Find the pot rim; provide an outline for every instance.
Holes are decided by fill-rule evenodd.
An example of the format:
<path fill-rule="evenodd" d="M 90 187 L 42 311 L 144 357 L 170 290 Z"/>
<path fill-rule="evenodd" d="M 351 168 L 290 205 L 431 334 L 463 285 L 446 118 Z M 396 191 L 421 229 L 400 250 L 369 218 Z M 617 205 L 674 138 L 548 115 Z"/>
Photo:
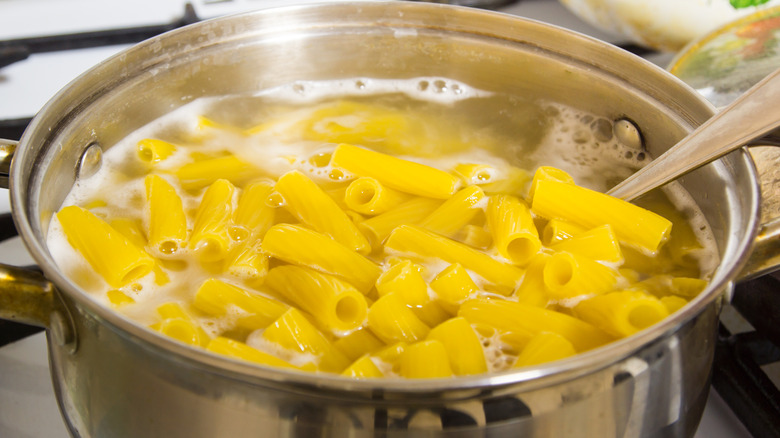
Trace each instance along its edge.
<path fill-rule="evenodd" d="M 752 183 L 751 198 L 742 202 L 754 208 L 753 219 L 738 241 L 732 236 L 732 263 L 724 268 L 722 259 L 708 287 L 683 308 L 660 323 L 631 336 L 569 358 L 536 366 L 472 376 L 464 376 L 451 379 L 384 379 L 356 380 L 336 375 L 281 369 L 240 361 L 184 345 L 133 322 L 94 300 L 59 271 L 44 242 L 38 240 L 31 219 L 40 222 L 40 213 L 27 203 L 25 196 L 26 187 L 18 180 L 35 133 L 50 129 L 41 122 L 47 113 L 54 112 L 59 101 L 68 100 L 73 88 L 97 75 L 129 53 L 137 52 L 171 38 L 204 27 L 244 17 L 291 13 L 303 9 L 360 8 L 394 8 L 398 18 L 414 11 L 436 10 L 443 13 L 452 13 L 453 28 L 446 31 L 475 35 L 509 43 L 526 43 L 577 61 L 590 61 L 589 54 L 600 51 L 607 58 L 630 62 L 645 69 L 641 73 L 679 92 L 691 95 L 712 114 L 716 111 L 711 104 L 684 83 L 660 68 L 638 57 L 634 60 L 623 50 L 599 40 L 562 28 L 537 21 L 498 12 L 441 4 L 406 2 L 369 1 L 285 6 L 217 18 L 187 26 L 137 44 L 94 66 L 61 89 L 36 115 L 20 140 L 12 165 L 10 188 L 12 210 L 18 231 L 28 249 L 46 275 L 61 292 L 99 321 L 145 345 L 166 353 L 174 353 L 177 360 L 208 368 L 212 373 L 229 374 L 234 378 L 262 385 L 277 385 L 291 391 L 291 384 L 303 390 L 329 391 L 334 394 L 361 392 L 369 395 L 378 390 L 388 393 L 433 393 L 522 385 L 529 389 L 567 381 L 609 366 L 633 354 L 645 346 L 675 331 L 687 321 L 697 316 L 723 293 L 731 290 L 731 283 L 741 268 L 752 247 L 759 226 L 758 209 L 760 204 L 757 172 L 749 153 L 744 148 L 728 156 L 746 162 Z M 559 51 L 500 32 L 519 22 L 542 33 L 554 32 L 588 47 L 580 53 Z M 607 73 L 629 82 L 629 73 L 621 73 L 618 65 L 596 65 Z M 478 27 L 464 25 L 464 21 L 476 17 L 491 24 Z M 441 29 L 439 24 L 412 23 L 414 28 Z"/>

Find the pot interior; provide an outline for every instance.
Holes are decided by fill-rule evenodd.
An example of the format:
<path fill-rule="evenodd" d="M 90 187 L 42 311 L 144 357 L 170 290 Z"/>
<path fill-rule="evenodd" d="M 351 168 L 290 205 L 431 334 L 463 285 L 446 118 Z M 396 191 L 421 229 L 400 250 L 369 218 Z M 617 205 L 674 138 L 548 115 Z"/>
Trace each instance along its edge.
<path fill-rule="evenodd" d="M 49 278 L 70 296 L 103 318 L 126 328 L 130 326 L 110 311 L 97 306 L 57 269 L 45 246 L 48 223 L 76 180 L 82 154 L 88 146 L 97 143 L 106 151 L 134 130 L 200 97 L 246 94 L 297 81 L 304 88 L 309 81 L 369 78 L 381 79 L 448 78 L 483 90 L 514 95 L 531 100 L 542 98 L 596 114 L 611 120 L 627 119 L 639 127 L 645 149 L 655 157 L 712 114 L 712 108 L 694 92 L 662 70 L 606 44 L 550 26 L 505 15 L 470 9 L 400 2 L 289 7 L 204 22 L 151 39 L 99 65 L 72 82 L 43 109 L 25 134 L 14 161 L 12 189 L 13 205 L 23 237 Z M 737 269 L 753 238 L 757 205 L 755 176 L 750 158 L 740 151 L 680 179 L 702 210 L 714 233 L 722 261 L 711 285 L 685 317 L 714 298 Z M 635 348 L 636 340 L 628 340 L 613 349 L 618 355 Z M 668 321 L 658 332 L 680 321 Z"/>

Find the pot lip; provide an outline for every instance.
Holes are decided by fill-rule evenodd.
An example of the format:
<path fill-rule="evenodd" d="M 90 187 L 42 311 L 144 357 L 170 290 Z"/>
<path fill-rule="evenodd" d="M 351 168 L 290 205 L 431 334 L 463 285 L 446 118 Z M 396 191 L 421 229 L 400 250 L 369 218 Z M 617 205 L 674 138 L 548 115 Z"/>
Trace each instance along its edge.
<path fill-rule="evenodd" d="M 177 359 L 192 362 L 196 365 L 208 367 L 213 373 L 229 374 L 234 378 L 261 384 L 285 385 L 294 384 L 303 389 L 328 390 L 337 393 L 344 392 L 381 390 L 387 393 L 424 393 L 524 385 L 529 389 L 570 380 L 617 363 L 650 343 L 661 340 L 698 315 L 724 291 L 730 290 L 732 281 L 750 250 L 758 229 L 758 217 L 744 233 L 744 237 L 734 244 L 739 255 L 737 262 L 724 269 L 718 269 L 712 281 L 705 290 L 676 314 L 650 328 L 628 337 L 566 359 L 537 366 L 481 375 L 448 379 L 431 379 L 409 380 L 402 379 L 356 380 L 334 375 L 285 370 L 236 360 L 184 345 L 134 323 L 91 298 L 57 269 L 43 242 L 37 240 L 26 208 L 22 185 L 15 178 L 21 173 L 22 160 L 14 160 L 10 187 L 12 207 L 19 232 L 32 255 L 40 264 L 45 274 L 67 297 L 100 321 L 134 340 L 167 353 L 175 353 Z M 398 8 L 450 8 L 462 14 L 485 17 L 511 24 L 520 21 L 561 32 L 588 45 L 590 49 L 605 51 L 619 57 L 627 56 L 622 50 L 596 39 L 545 23 L 501 13 L 451 5 L 409 2 L 364 1 L 341 3 L 296 5 L 257 11 L 237 15 L 270 14 L 302 8 L 324 8 L 352 6 L 363 7 L 386 7 L 391 3 Z M 67 98 L 68 91 L 77 83 L 89 77 L 103 64 L 113 62 L 129 51 L 156 43 L 159 36 L 131 47 L 87 71 L 60 90 L 42 109 L 32 122 L 19 143 L 20 149 L 30 142 L 34 131 L 48 129 L 41 125 L 41 115 L 49 112 L 56 101 Z M 748 153 L 743 150 L 734 153 L 747 162 L 752 181 L 754 197 L 748 204 L 758 206 L 757 172 Z M 636 58 L 649 67 L 648 73 L 661 74 L 672 84 L 689 89 L 683 82 L 649 62 Z M 229 16 L 197 23 L 168 33 L 179 34 L 195 26 L 227 20 L 234 16 Z M 714 113 L 714 107 L 702 97 L 690 90 L 700 102 Z"/>

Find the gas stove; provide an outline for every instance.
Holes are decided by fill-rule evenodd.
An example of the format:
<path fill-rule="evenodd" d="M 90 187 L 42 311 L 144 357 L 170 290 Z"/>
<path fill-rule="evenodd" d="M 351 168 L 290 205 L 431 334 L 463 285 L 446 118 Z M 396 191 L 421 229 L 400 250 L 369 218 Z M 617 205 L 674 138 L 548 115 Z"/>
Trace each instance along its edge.
<path fill-rule="evenodd" d="M 244 11 L 293 3 L 287 0 L 111 0 L 0 0 L 0 138 L 18 139 L 30 118 L 62 87 L 92 66 L 137 42 L 162 32 L 200 20 Z M 767 301 L 774 301 L 774 308 L 779 308 L 777 295 L 780 279 L 768 276 L 740 286 L 734 305 L 726 308 L 717 360 L 722 367 L 714 372 L 714 384 L 696 438 L 778 437 L 778 383 L 771 376 L 780 372 L 757 374 L 780 366 L 777 338 L 777 325 L 767 324 L 765 316 L 759 323 L 751 319 Z M 45 334 L 36 328 L 0 321 L 0 438 L 63 438 L 69 436 L 57 406 L 49 375 Z M 665 68 L 675 54 L 649 51 L 602 32 L 582 22 L 555 0 L 504 1 L 498 11 L 543 21 L 586 34 L 618 45 Z M 0 198 L 0 263 L 34 267 L 34 262 L 13 230 L 7 190 L 1 189 Z"/>

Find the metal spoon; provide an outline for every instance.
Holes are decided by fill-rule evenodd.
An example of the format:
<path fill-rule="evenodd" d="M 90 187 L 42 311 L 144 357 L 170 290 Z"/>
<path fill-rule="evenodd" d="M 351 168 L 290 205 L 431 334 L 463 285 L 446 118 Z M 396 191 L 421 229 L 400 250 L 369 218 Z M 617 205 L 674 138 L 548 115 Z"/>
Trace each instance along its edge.
<path fill-rule="evenodd" d="M 780 126 L 780 68 L 751 88 L 656 159 L 607 192 L 613 196 L 630 201 L 726 154 L 764 136 Z"/>

